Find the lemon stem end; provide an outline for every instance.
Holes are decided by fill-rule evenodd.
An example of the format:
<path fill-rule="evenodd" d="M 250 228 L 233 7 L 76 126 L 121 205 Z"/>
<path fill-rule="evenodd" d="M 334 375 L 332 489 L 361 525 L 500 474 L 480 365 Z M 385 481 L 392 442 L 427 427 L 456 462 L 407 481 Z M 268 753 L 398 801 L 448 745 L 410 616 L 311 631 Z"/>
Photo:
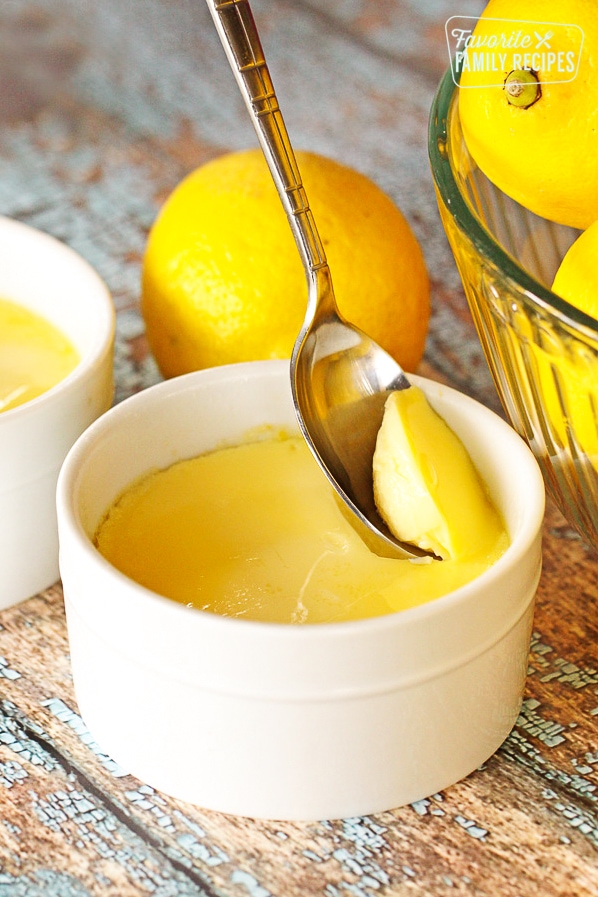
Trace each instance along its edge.
<path fill-rule="evenodd" d="M 504 83 L 504 87 L 508 103 L 519 108 L 527 109 L 541 98 L 541 89 L 538 77 L 536 71 L 525 69 L 520 70 L 513 70 L 507 76 Z"/>

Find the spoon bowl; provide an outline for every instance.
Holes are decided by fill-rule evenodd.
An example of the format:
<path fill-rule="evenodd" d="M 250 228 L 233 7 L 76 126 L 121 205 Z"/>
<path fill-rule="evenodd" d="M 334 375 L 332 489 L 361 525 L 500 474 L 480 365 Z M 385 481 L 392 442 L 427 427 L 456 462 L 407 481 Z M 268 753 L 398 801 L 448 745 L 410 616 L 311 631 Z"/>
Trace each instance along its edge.
<path fill-rule="evenodd" d="M 371 550 L 380 556 L 399 558 L 420 556 L 427 552 L 397 540 L 377 512 L 372 486 L 372 463 L 377 434 L 381 424 L 385 401 L 390 392 L 411 387 L 409 380 L 397 362 L 369 337 L 342 317 L 337 308 L 330 271 L 280 109 L 248 0 L 207 0 L 212 17 L 249 113 L 297 244 L 308 282 L 308 301 L 305 319 L 295 344 L 291 360 L 291 388 L 299 425 L 308 445 L 336 492 L 342 510 Z"/>
<path fill-rule="evenodd" d="M 291 389 L 300 427 L 304 436 L 340 498 L 339 505 L 366 544 L 378 555 L 392 557 L 413 556 L 424 553 L 414 546 L 406 546 L 396 540 L 377 511 L 373 490 L 372 459 L 387 397 L 392 390 L 409 388 L 409 381 L 394 359 L 360 330 L 346 322 L 340 315 L 335 305 L 328 267 L 320 270 L 308 307 L 308 313 L 294 347 L 291 363 Z"/>

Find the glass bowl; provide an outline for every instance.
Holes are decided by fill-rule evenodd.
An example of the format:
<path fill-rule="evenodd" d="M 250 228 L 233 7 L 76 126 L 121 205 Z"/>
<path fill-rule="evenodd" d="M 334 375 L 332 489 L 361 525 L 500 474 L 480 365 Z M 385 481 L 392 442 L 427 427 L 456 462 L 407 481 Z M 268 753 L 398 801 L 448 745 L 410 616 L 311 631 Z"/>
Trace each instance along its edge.
<path fill-rule="evenodd" d="M 459 116 L 459 93 L 449 69 L 440 84 L 431 109 L 429 132 L 429 154 L 441 219 L 459 271 L 472 316 L 502 403 L 510 422 L 530 446 L 540 465 L 548 491 L 568 521 L 593 548 L 598 548 L 598 322 L 560 298 L 549 289 L 562 257 L 579 232 L 536 216 L 501 192 L 481 172 L 469 154 L 463 138 Z"/>

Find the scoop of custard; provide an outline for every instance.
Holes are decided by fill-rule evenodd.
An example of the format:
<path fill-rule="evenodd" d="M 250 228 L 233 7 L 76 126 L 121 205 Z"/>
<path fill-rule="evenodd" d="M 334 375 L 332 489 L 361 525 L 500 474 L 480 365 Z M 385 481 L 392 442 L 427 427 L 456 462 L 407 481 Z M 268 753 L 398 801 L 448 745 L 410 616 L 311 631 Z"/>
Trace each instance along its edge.
<path fill-rule="evenodd" d="M 498 514 L 468 453 L 459 438 L 433 409 L 420 389 L 413 387 L 391 393 L 386 402 L 373 460 L 374 497 L 379 511 L 391 531 L 398 539 L 418 546 L 444 559 L 459 559 L 478 552 L 481 546 L 495 541 Z"/>

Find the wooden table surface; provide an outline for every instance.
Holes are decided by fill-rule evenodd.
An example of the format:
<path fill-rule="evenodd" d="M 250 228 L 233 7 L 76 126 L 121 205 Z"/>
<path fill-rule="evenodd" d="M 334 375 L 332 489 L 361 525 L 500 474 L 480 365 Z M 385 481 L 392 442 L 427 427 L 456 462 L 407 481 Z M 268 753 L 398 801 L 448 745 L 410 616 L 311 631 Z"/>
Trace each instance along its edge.
<path fill-rule="evenodd" d="M 168 798 L 125 773 L 94 743 L 80 718 L 73 692 L 60 584 L 0 614 L 0 897 L 83 897 L 87 895 L 203 895 L 229 897 L 373 897 L 379 895 L 463 895 L 513 897 L 598 894 L 598 659 L 597 634 L 598 568 L 595 557 L 549 505 L 545 529 L 545 552 L 523 708 L 512 734 L 485 766 L 462 782 L 417 804 L 375 816 L 306 824 L 266 823 L 220 815 Z M 138 308 L 140 264 L 148 229 L 166 195 L 189 170 L 223 151 L 255 145 L 254 136 L 203 0 L 4 0 L 0 5 L 0 212 L 50 232 L 76 249 L 96 267 L 111 289 L 119 318 L 115 365 L 118 401 L 160 379 L 145 344 Z M 437 213 L 426 149 L 427 117 L 435 88 L 448 62 L 443 23 L 451 15 L 477 14 L 483 4 L 474 0 L 333 0 L 255 0 L 254 10 L 294 144 L 330 155 L 369 174 L 400 204 L 424 246 L 433 286 L 433 316 L 422 373 L 447 381 L 498 410 L 498 404 Z"/>

